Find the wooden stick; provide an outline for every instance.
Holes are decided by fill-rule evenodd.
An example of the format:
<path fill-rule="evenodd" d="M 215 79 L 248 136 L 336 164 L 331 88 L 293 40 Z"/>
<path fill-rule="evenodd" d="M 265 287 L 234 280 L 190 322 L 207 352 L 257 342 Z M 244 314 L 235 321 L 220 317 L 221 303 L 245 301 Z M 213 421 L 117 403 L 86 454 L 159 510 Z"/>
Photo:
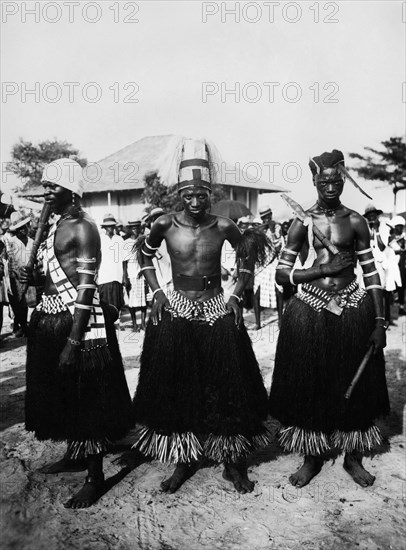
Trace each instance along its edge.
<path fill-rule="evenodd" d="M 374 346 L 372 343 L 358 368 L 356 373 L 347 390 L 345 394 L 345 399 L 349 399 L 352 393 L 354 388 L 363 372 L 368 362 L 371 357 L 374 350 Z"/>
<path fill-rule="evenodd" d="M 26 266 L 29 270 L 33 269 L 36 259 L 38 249 L 43 239 L 43 237 L 49 217 L 51 213 L 51 206 L 49 203 L 45 202 L 42 209 L 38 225 L 29 259 Z M 23 287 L 22 292 L 21 300 L 23 299 L 25 294 L 27 291 L 29 284 L 25 283 Z"/>

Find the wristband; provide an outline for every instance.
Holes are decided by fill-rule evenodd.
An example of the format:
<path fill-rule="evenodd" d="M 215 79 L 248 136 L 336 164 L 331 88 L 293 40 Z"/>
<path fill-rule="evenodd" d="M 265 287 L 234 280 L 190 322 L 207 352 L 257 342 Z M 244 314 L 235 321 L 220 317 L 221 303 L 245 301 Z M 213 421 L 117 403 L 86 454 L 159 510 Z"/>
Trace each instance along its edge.
<path fill-rule="evenodd" d="M 163 291 L 163 289 L 159 287 L 160 288 L 155 289 L 152 293 L 152 297 L 154 298 L 156 293 L 160 291 L 164 292 Z"/>
<path fill-rule="evenodd" d="M 295 286 L 295 281 L 294 283 L 293 277 L 295 270 L 296 269 L 292 269 L 289 275 L 289 280 L 292 286 Z"/>
<path fill-rule="evenodd" d="M 147 266 L 142 268 L 138 271 L 142 272 L 146 270 L 155 270 L 157 269 L 153 266 Z"/>
<path fill-rule="evenodd" d="M 71 345 L 75 346 L 79 346 L 81 343 L 82 342 L 73 339 L 69 337 L 67 337 L 67 341 L 71 343 Z"/>
<path fill-rule="evenodd" d="M 237 299 L 238 303 L 240 303 L 242 299 L 242 298 L 235 294 L 230 294 L 230 298 L 231 296 Z"/>

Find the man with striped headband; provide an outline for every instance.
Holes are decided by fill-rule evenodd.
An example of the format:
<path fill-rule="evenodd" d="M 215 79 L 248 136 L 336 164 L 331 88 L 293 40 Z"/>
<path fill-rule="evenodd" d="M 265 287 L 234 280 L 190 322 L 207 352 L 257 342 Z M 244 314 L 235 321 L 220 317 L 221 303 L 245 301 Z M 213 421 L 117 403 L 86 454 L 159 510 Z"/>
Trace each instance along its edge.
<path fill-rule="evenodd" d="M 182 212 L 159 216 L 139 253 L 142 270 L 153 293 L 154 301 L 142 351 L 140 377 L 134 401 L 136 422 L 142 425 L 135 447 L 143 453 L 161 461 L 176 463 L 175 472 L 160 485 L 163 491 L 173 493 L 195 472 L 203 456 L 225 465 L 223 476 L 241 493 L 252 492 L 254 485 L 248 478 L 244 457 L 251 451 L 268 443 L 269 437 L 263 423 L 267 416 L 267 395 L 249 337 L 243 323 L 239 304 L 244 286 L 252 275 L 255 259 L 247 258 L 249 249 L 238 228 L 230 219 L 210 214 L 210 198 L 214 167 L 210 146 L 203 140 L 187 139 L 178 144 L 176 170 L 178 190 L 183 208 Z M 237 257 L 242 258 L 239 279 L 226 305 L 221 286 L 221 250 L 226 239 L 237 249 Z M 167 295 L 158 284 L 152 259 L 164 240 L 171 260 L 174 290 Z M 263 248 L 267 240 L 259 233 Z"/>
<path fill-rule="evenodd" d="M 47 239 L 44 257 L 45 286 L 41 301 L 31 316 L 27 352 L 26 430 L 34 431 L 39 440 L 68 441 L 68 449 L 64 458 L 55 464 L 42 468 L 41 473 L 52 474 L 67 471 L 88 470 L 84 486 L 64 506 L 71 508 L 85 508 L 94 503 L 105 491 L 102 461 L 109 442 L 123 437 L 131 426 L 132 417 L 131 400 L 127 386 L 113 323 L 108 306 L 101 309 L 97 289 L 97 274 L 100 263 L 100 237 L 96 224 L 81 208 L 80 199 L 83 193 L 81 165 L 70 159 L 65 158 L 54 161 L 45 167 L 42 179 L 46 201 L 60 218 L 51 230 Z M 29 281 L 31 273 L 24 267 L 24 277 Z"/>
<path fill-rule="evenodd" d="M 287 243 L 277 267 L 276 280 L 280 284 L 302 285 L 299 293 L 290 300 L 283 317 L 277 346 L 273 379 L 270 396 L 270 413 L 282 423 L 280 442 L 286 450 L 304 454 L 304 465 L 290 477 L 290 482 L 297 487 L 303 487 L 322 469 L 323 453 L 334 447 L 345 453 L 344 468 L 361 487 L 371 486 L 375 478 L 362 467 L 362 454 L 383 442 L 379 431 L 373 420 L 389 411 L 383 350 L 386 344 L 381 283 L 374 262 L 367 223 L 361 215 L 343 205 L 340 200 L 346 177 L 353 182 L 345 167 L 343 154 L 337 150 L 311 158 L 309 163 L 318 196 L 316 203 L 306 213 L 304 219 L 296 219 L 289 230 Z M 350 398 L 345 400 L 346 391 L 366 353 L 372 345 L 373 354 Z M 360 289 L 355 280 L 354 263 L 357 259 L 361 263 L 366 290 Z M 302 268 L 296 268 L 296 259 L 299 253 L 305 257 L 307 251 L 309 260 Z M 313 232 L 324 240 L 313 239 Z"/>

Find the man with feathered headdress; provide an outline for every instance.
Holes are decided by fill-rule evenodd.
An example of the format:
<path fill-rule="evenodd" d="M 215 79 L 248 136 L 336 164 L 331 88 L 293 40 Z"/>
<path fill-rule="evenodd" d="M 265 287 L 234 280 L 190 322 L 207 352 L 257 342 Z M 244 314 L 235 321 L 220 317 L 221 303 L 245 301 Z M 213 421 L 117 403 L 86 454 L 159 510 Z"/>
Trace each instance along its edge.
<path fill-rule="evenodd" d="M 278 340 L 270 399 L 270 413 L 283 424 L 280 442 L 285 449 L 305 455 L 304 465 L 289 478 L 295 487 L 304 487 L 320 470 L 323 463 L 323 454 L 333 447 L 345 452 L 344 467 L 358 484 L 365 487 L 373 484 L 375 478 L 362 467 L 362 454 L 383 442 L 379 430 L 373 420 L 389 411 L 383 350 L 386 344 L 381 282 L 374 263 L 367 223 L 361 215 L 343 205 L 340 200 L 346 177 L 355 184 L 345 167 L 343 154 L 337 150 L 310 159 L 310 167 L 318 196 L 317 202 L 306 213 L 306 217 L 296 219 L 289 230 L 287 243 L 277 267 L 276 279 L 279 284 L 301 284 L 301 291 L 291 299 L 283 316 Z M 343 397 L 370 345 L 375 351 L 348 401 Z M 313 248 L 314 255 L 308 268 L 294 268 L 297 255 Z M 354 275 L 355 257 L 360 261 L 366 290 L 359 288 Z M 320 236 L 320 240 L 313 240 L 313 233 Z M 333 243 L 327 242 L 323 235 L 328 237 Z"/>
<path fill-rule="evenodd" d="M 215 150 L 204 140 L 181 139 L 172 148 L 166 163 L 168 171 L 160 170 L 161 182 L 177 185 L 183 208 L 181 213 L 161 215 L 154 224 L 139 253 L 141 268 L 152 291 L 154 302 L 144 341 L 139 382 L 134 401 L 136 421 L 142 425 L 135 447 L 156 459 L 177 464 L 174 474 L 160 485 L 165 492 L 173 493 L 193 474 L 202 455 L 225 464 L 224 477 L 232 482 L 239 493 L 253 491 L 253 483 L 248 479 L 246 466 L 240 460 L 249 452 L 268 443 L 269 437 L 263 423 L 267 416 L 267 395 L 248 335 L 244 326 L 239 305 L 245 284 L 251 277 L 255 262 L 255 244 L 259 244 L 247 231 L 245 240 L 236 225 L 230 219 L 210 214 L 211 185 L 215 180 Z M 229 301 L 225 304 L 221 282 L 221 250 L 226 239 L 235 247 L 240 261 L 240 275 Z M 153 262 L 154 254 L 164 240 L 171 258 L 174 291 L 166 295 L 158 283 Z M 265 255 L 266 238 L 259 232 L 262 255 Z"/>

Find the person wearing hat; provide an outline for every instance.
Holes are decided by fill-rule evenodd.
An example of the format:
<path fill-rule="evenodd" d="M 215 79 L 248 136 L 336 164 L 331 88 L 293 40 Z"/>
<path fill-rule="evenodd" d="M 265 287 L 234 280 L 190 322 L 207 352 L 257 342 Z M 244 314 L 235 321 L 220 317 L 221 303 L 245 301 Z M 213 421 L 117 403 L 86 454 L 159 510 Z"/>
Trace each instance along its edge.
<path fill-rule="evenodd" d="M 391 225 L 394 230 L 392 239 L 389 244 L 389 245 L 394 251 L 398 259 L 398 265 L 400 273 L 400 280 L 396 288 L 398 296 L 399 310 L 399 315 L 405 315 L 405 299 L 406 277 L 406 243 L 405 220 L 402 216 L 396 215 L 391 220 Z"/>
<path fill-rule="evenodd" d="M 101 303 L 111 305 L 116 308 L 119 316 L 120 311 L 124 304 L 123 285 L 123 279 L 124 275 L 123 268 L 123 262 L 125 258 L 124 241 L 122 237 L 116 234 L 116 229 L 117 223 L 115 217 L 110 213 L 104 215 L 102 223 L 101 244 L 101 261 L 98 279 L 100 298 Z"/>
<path fill-rule="evenodd" d="M 133 326 L 133 331 L 138 332 L 145 329 L 145 325 L 147 304 L 146 299 L 146 283 L 141 271 L 137 254 L 137 242 L 141 236 L 141 220 L 134 221 L 129 221 L 127 225 L 131 229 L 131 234 L 130 238 L 126 240 L 124 247 L 126 252 L 125 259 L 123 264 L 124 276 L 124 286 L 128 294 L 128 305 Z M 138 315 L 140 315 L 140 322 L 138 325 Z"/>
<path fill-rule="evenodd" d="M 254 485 L 249 479 L 243 458 L 250 452 L 269 443 L 270 437 L 264 425 L 267 415 L 267 395 L 249 337 L 243 323 L 239 304 L 243 288 L 252 275 L 255 259 L 251 256 L 254 247 L 249 235 L 244 239 L 237 226 L 227 218 L 210 214 L 211 183 L 215 181 L 213 149 L 205 140 L 184 139 L 174 149 L 174 171 L 160 171 L 161 182 L 172 186 L 176 181 L 183 211 L 160 216 L 143 243 L 139 254 L 141 269 L 152 291 L 154 301 L 143 344 L 139 381 L 134 400 L 134 412 L 137 423 L 142 424 L 135 447 L 143 453 L 161 461 L 176 463 L 174 474 L 160 484 L 163 491 L 173 493 L 196 471 L 203 456 L 225 465 L 224 476 L 241 493 L 252 492 Z M 221 249 L 226 239 L 238 250 L 238 257 L 242 259 L 239 279 L 226 305 L 221 285 Z M 152 259 L 164 240 L 172 263 L 174 291 L 167 295 L 159 285 Z M 260 232 L 259 237 L 264 252 L 266 241 Z"/>
<path fill-rule="evenodd" d="M 353 181 L 345 167 L 342 151 L 334 150 L 312 158 L 309 164 L 317 194 L 317 201 L 306 213 L 306 219 L 296 218 L 289 229 L 287 244 L 277 266 L 276 279 L 279 284 L 301 285 L 301 291 L 290 299 L 282 318 L 275 358 L 275 365 L 270 395 L 270 414 L 281 422 L 280 442 L 284 449 L 304 455 L 304 465 L 288 479 L 297 488 L 305 486 L 322 468 L 324 454 L 333 447 L 344 453 L 344 467 L 356 483 L 363 487 L 372 485 L 375 478 L 363 467 L 362 458 L 364 452 L 382 444 L 382 437 L 374 420 L 389 412 L 389 406 L 383 350 L 386 344 L 385 334 L 386 326 L 384 315 L 381 284 L 372 253 L 369 229 L 364 217 L 343 205 L 340 200 L 346 178 Z M 370 348 L 374 351 L 349 400 L 343 398 L 365 355 Z M 314 247 L 315 257 L 309 268 L 294 268 L 299 253 L 303 264 L 306 252 Z M 355 257 L 361 263 L 366 290 L 359 288 L 354 275 Z M 328 243 L 313 238 L 314 225 L 331 240 L 338 252 Z"/>
<path fill-rule="evenodd" d="M 67 451 L 63 459 L 40 470 L 44 474 L 88 470 L 84 485 L 64 506 L 70 508 L 85 508 L 93 504 L 105 491 L 102 454 L 106 452 L 108 443 L 124 436 L 132 425 L 131 400 L 127 386 L 110 308 L 101 308 L 97 291 L 97 274 L 100 262 L 100 238 L 96 224 L 81 208 L 80 199 L 83 192 L 82 168 L 72 159 L 63 158 L 52 162 L 45 167 L 42 178 L 46 201 L 60 218 L 50 230 L 44 255 L 45 275 L 44 292 L 40 302 L 31 316 L 27 349 L 25 426 L 28 431 L 33 431 L 38 440 L 67 441 Z M 21 270 L 22 281 L 30 281 L 32 272 L 26 267 Z"/>
<path fill-rule="evenodd" d="M 11 293 L 9 296 L 9 302 L 14 314 L 13 333 L 15 337 L 27 336 L 27 327 L 28 305 L 35 306 L 35 287 L 30 285 L 26 294 L 23 294 L 23 284 L 20 280 L 20 270 L 27 262 L 32 250 L 33 241 L 28 235 L 31 217 L 22 215 L 19 211 L 11 213 L 9 230 L 12 235 L 12 238 L 6 240 L 6 253 L 7 251 Z"/>
<path fill-rule="evenodd" d="M 375 262 L 380 278 L 383 291 L 384 311 L 385 320 L 388 326 L 391 324 L 391 310 L 392 294 L 400 280 L 399 268 L 397 262 L 396 256 L 392 248 L 388 246 L 389 242 L 389 228 L 388 224 L 381 221 L 382 210 L 376 208 L 373 204 L 369 204 L 365 209 L 363 216 L 367 221 L 370 231 L 370 242 Z M 361 269 L 358 265 L 358 272 L 361 279 Z M 364 287 L 362 280 L 359 283 Z"/>
<path fill-rule="evenodd" d="M 273 219 L 272 209 L 268 206 L 259 211 L 259 215 L 264 226 L 263 230 L 275 249 L 275 259 L 255 276 L 253 291 L 253 301 L 256 324 L 256 329 L 260 331 L 261 325 L 261 308 L 270 308 L 275 309 L 278 305 L 278 298 L 277 289 L 275 283 L 275 272 L 279 254 L 282 246 L 283 240 L 281 234 L 281 227 Z"/>

